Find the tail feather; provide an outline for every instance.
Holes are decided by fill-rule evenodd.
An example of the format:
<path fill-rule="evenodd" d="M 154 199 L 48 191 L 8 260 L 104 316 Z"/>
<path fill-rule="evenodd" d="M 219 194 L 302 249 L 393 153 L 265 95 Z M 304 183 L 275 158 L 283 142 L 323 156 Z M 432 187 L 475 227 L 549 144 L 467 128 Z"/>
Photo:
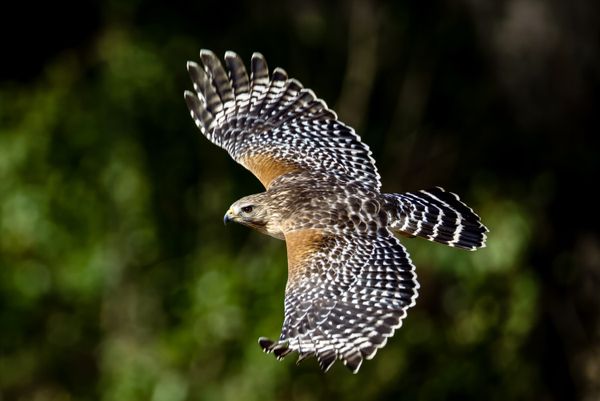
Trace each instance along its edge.
<path fill-rule="evenodd" d="M 474 250 L 485 246 L 486 234 L 489 230 L 482 224 L 478 215 L 470 208 L 460 200 L 458 196 L 439 187 L 430 189 L 400 194 L 388 194 L 389 199 L 394 203 L 395 217 L 391 224 L 391 228 L 398 232 L 412 236 L 417 236 L 454 247 L 470 250 Z"/>

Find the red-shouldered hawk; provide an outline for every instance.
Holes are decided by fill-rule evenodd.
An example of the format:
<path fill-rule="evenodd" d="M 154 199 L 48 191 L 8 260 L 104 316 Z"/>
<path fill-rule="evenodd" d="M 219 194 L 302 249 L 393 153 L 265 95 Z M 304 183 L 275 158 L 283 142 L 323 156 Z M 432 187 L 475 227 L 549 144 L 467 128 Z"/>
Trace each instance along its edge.
<path fill-rule="evenodd" d="M 244 197 L 232 204 L 225 216 L 225 221 L 234 221 L 285 241 L 288 255 L 288 277 L 285 296 L 285 318 L 279 340 L 258 339 L 263 350 L 282 358 L 292 351 L 298 352 L 300 360 L 315 355 L 322 369 L 326 372 L 338 358 L 355 374 L 364 360 L 372 358 L 401 325 L 408 309 L 414 305 L 419 287 L 413 265 L 406 251 L 394 234 L 417 236 L 451 246 L 471 250 L 485 246 L 487 228 L 480 223 L 480 218 L 455 195 L 440 188 L 400 194 L 380 193 L 380 178 L 370 151 L 353 129 L 340 121 L 321 99 L 295 79 L 289 79 L 285 71 L 277 67 L 270 76 L 264 56 L 253 53 L 250 77 L 239 56 L 232 52 L 225 53 L 226 70 L 212 52 L 202 49 L 200 56 L 204 69 L 194 62 L 186 64 L 196 93 L 185 91 L 185 99 L 195 123 L 209 140 L 226 150 L 232 158 L 252 172 L 266 188 L 265 192 Z"/>

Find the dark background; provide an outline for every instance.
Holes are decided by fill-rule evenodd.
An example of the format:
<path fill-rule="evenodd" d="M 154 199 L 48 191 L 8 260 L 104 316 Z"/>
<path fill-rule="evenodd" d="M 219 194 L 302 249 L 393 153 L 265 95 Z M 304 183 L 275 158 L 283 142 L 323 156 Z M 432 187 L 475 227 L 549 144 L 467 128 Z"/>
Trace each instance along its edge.
<path fill-rule="evenodd" d="M 600 9 L 599 2 L 550 0 L 361 2 L 265 1 L 246 2 L 113 1 L 20 3 L 0 16 L 0 400 L 306 400 L 329 399 L 478 400 L 600 400 L 600 239 L 597 228 L 598 140 Z M 297 367 L 292 356 L 280 363 L 262 353 L 255 341 L 260 336 L 277 337 L 282 320 L 286 265 L 284 243 L 237 226 L 222 227 L 221 218 L 229 204 L 241 196 L 262 190 L 256 179 L 198 133 L 183 101 L 183 90 L 191 88 L 184 62 L 198 59 L 199 48 L 210 48 L 220 55 L 232 49 L 248 61 L 253 51 L 262 51 L 272 68 L 279 65 L 329 103 L 371 146 L 388 193 L 440 185 L 461 195 L 491 229 L 487 248 L 472 254 L 415 239 L 404 241 L 415 263 L 422 287 L 419 300 L 393 339 L 354 376 L 339 363 L 325 376 L 312 359 Z"/>

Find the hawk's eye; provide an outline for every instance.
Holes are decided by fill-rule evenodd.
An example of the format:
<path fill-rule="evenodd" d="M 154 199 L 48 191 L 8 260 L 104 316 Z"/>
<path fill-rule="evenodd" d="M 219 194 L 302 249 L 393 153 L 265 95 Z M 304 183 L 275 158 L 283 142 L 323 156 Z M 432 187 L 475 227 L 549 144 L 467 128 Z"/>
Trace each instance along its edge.
<path fill-rule="evenodd" d="M 247 205 L 249 206 L 245 206 L 241 208 L 241 211 L 245 213 L 251 213 L 253 210 L 253 206 L 251 205 Z"/>

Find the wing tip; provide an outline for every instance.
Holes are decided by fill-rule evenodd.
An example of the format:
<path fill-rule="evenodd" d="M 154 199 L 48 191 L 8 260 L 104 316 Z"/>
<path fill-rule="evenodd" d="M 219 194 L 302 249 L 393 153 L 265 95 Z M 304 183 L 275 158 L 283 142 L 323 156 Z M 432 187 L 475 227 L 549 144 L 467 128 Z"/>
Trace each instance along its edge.
<path fill-rule="evenodd" d="M 190 71 L 192 69 L 200 68 L 199 64 L 194 61 L 187 61 L 186 66 L 187 70 Z"/>
<path fill-rule="evenodd" d="M 201 49 L 199 54 L 201 59 L 209 58 L 213 59 L 217 57 L 216 56 L 214 52 L 212 50 L 208 49 Z"/>
<path fill-rule="evenodd" d="M 251 59 L 251 81 L 265 85 L 269 82 L 269 72 L 268 65 L 265 58 L 262 54 L 258 52 L 253 52 Z"/>
<path fill-rule="evenodd" d="M 263 61 L 265 60 L 265 58 L 263 54 L 259 52 L 253 52 L 251 58 L 252 60 L 259 59 Z"/>
<path fill-rule="evenodd" d="M 197 94 L 189 90 L 185 90 L 184 93 L 184 98 L 191 112 L 201 114 L 201 110 L 199 110 L 202 105 L 202 104 Z"/>
<path fill-rule="evenodd" d="M 197 96 L 193 92 L 189 90 L 185 90 L 184 93 L 184 99 L 187 101 L 193 100 L 197 100 Z"/>
<path fill-rule="evenodd" d="M 300 366 L 300 363 L 312 356 L 314 356 L 314 353 L 308 352 L 299 352 L 298 354 L 298 358 L 296 362 L 296 365 Z"/>
<path fill-rule="evenodd" d="M 357 374 L 359 371 L 364 359 L 363 358 L 360 352 L 357 351 L 358 355 L 354 355 L 352 358 L 348 357 L 343 357 L 342 361 L 345 366 L 350 370 L 352 374 Z"/>
<path fill-rule="evenodd" d="M 317 359 L 320 367 L 323 372 L 323 373 L 327 373 L 331 368 L 334 364 L 337 359 L 337 357 L 334 352 L 331 356 L 328 352 L 328 354 L 320 354 L 322 355 L 317 354 Z"/>
<path fill-rule="evenodd" d="M 272 80 L 275 81 L 287 81 L 288 79 L 288 75 L 286 71 L 282 68 L 280 67 L 276 67 L 273 71 L 272 76 Z"/>
<path fill-rule="evenodd" d="M 259 345 L 263 350 L 266 353 L 270 352 L 271 347 L 276 343 L 272 340 L 266 337 L 259 337 L 258 342 Z"/>
<path fill-rule="evenodd" d="M 224 58 L 227 59 L 231 59 L 236 58 L 234 59 L 240 58 L 238 54 L 236 52 L 229 50 L 227 50 L 224 55 Z"/>

